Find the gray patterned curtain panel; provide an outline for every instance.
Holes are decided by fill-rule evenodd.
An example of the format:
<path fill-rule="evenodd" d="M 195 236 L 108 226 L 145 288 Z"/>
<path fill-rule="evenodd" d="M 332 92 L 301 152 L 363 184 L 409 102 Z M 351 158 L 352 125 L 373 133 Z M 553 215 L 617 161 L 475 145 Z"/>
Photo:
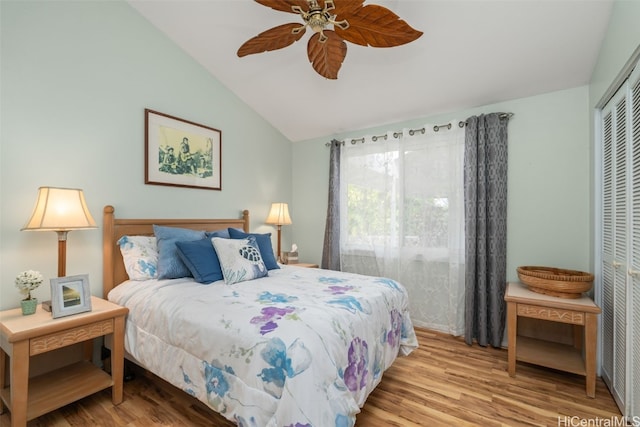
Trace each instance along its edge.
<path fill-rule="evenodd" d="M 321 264 L 320 268 L 341 271 L 340 258 L 340 168 L 341 142 L 334 139 L 331 141 L 330 152 L 330 162 L 328 202 L 323 251 Z"/>
<path fill-rule="evenodd" d="M 474 339 L 482 346 L 500 347 L 504 333 L 506 306 L 504 299 L 506 284 L 507 184 L 507 126 L 510 115 L 500 113 L 468 117 L 465 138 L 464 173 L 466 275 L 465 273 L 465 342 L 471 346 Z"/>

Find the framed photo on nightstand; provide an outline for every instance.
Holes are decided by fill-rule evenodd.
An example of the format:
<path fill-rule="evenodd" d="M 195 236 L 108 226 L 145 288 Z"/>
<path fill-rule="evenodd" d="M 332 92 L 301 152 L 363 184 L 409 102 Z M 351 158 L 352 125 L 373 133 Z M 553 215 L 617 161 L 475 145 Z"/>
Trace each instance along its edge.
<path fill-rule="evenodd" d="M 81 275 L 69 276 L 50 279 L 52 300 L 51 305 L 52 317 L 56 318 L 84 312 L 91 311 L 91 296 L 88 275 Z"/>

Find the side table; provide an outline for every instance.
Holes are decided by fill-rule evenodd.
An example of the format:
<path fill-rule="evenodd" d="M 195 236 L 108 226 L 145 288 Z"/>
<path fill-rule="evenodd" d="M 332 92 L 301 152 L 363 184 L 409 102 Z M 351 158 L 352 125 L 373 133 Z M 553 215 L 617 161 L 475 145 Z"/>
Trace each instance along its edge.
<path fill-rule="evenodd" d="M 516 372 L 516 361 L 521 361 L 585 376 L 587 397 L 595 397 L 597 330 L 597 317 L 601 310 L 589 297 L 585 296 L 575 299 L 569 299 L 550 296 L 530 291 L 525 285 L 518 283 L 508 283 L 504 299 L 507 303 L 508 349 L 508 371 L 510 376 L 514 377 Z M 570 324 L 574 325 L 573 345 L 561 344 L 517 335 L 517 325 L 518 317 L 526 317 Z"/>
<path fill-rule="evenodd" d="M 23 316 L 20 308 L 0 312 L 0 414 L 6 407 L 11 412 L 11 427 L 23 427 L 29 421 L 58 408 L 106 388 L 112 387 L 112 401 L 115 406 L 123 401 L 124 333 L 125 317 L 129 310 L 100 298 L 91 296 L 92 311 L 54 319 L 39 306 L 35 314 Z M 29 367 L 30 357 L 74 344 L 84 342 L 84 360 L 29 379 Z M 91 360 L 93 338 L 113 334 L 112 363 L 112 372 L 111 376 L 93 364 Z M 5 381 L 5 373 L 6 358 L 9 358 L 9 385 Z"/>

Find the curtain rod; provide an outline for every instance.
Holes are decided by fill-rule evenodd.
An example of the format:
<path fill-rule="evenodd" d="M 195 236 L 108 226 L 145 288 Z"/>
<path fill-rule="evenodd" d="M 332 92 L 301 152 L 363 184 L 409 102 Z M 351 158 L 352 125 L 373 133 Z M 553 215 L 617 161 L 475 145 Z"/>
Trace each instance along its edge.
<path fill-rule="evenodd" d="M 433 128 L 434 132 L 438 132 L 440 129 L 445 129 L 450 130 L 452 126 L 450 122 L 449 124 L 438 125 L 434 125 Z M 410 136 L 412 136 L 419 131 L 422 135 L 426 132 L 426 128 L 423 127 L 418 129 L 410 129 L 408 132 Z M 365 141 L 365 136 L 360 138 L 354 138 L 350 140 L 350 144 L 354 145 L 359 142 L 364 143 Z M 375 135 L 371 137 L 372 141 L 376 142 L 380 138 L 387 140 L 387 133 L 382 135 Z M 510 112 L 508 113 L 501 113 L 499 116 L 500 119 L 509 119 L 515 114 Z M 392 134 L 395 139 L 402 135 L 403 131 L 396 131 Z M 457 125 L 461 128 L 467 125 L 466 121 L 459 121 Z M 340 145 L 345 145 L 345 140 L 340 141 L 334 140 L 332 142 L 336 142 L 342 144 Z M 324 143 L 326 147 L 331 146 L 331 142 Z"/>

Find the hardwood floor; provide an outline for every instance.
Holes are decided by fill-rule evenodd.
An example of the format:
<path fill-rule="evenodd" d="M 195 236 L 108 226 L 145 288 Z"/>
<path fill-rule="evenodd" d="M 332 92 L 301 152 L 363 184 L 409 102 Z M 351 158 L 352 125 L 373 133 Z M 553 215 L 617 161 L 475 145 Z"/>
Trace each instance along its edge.
<path fill-rule="evenodd" d="M 610 423 L 613 418 L 620 420 L 621 416 L 608 390 L 601 379 L 597 380 L 596 399 L 586 397 L 583 377 L 518 363 L 516 378 L 510 378 L 507 373 L 507 354 L 505 350 L 466 345 L 462 339 L 425 330 L 418 329 L 420 348 L 407 357 L 400 357 L 384 375 L 382 382 L 369 397 L 356 422 L 356 427 L 409 426 L 538 426 L 623 425 Z M 155 426 L 205 426 L 230 427 L 234 425 L 186 394 L 147 373 L 139 373 L 134 380 L 124 383 L 125 401 L 117 407 L 112 406 L 110 390 L 101 392 L 29 422 L 28 427 L 51 426 L 126 426 L 130 427 Z M 10 426 L 9 415 L 4 413 L 0 418 L 0 426 Z"/>

